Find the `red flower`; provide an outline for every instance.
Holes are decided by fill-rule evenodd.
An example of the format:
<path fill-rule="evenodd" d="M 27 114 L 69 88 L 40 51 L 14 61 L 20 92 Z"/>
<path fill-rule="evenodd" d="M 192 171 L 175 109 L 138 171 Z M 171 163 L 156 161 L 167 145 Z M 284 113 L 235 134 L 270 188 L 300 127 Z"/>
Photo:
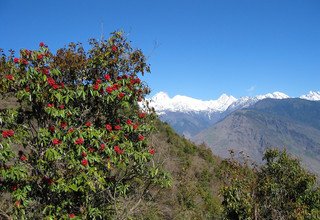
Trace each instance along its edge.
<path fill-rule="evenodd" d="M 63 82 L 61 82 L 60 85 L 61 88 L 64 88 L 65 86 Z"/>
<path fill-rule="evenodd" d="M 14 135 L 14 131 L 10 129 L 11 130 L 4 130 L 2 133 L 3 138 L 7 138 L 13 136 Z"/>
<path fill-rule="evenodd" d="M 68 133 L 72 133 L 74 130 L 74 128 L 70 128 L 68 131 Z"/>
<path fill-rule="evenodd" d="M 65 122 L 61 122 L 60 125 L 64 130 L 67 126 L 67 123 Z"/>
<path fill-rule="evenodd" d="M 110 86 L 106 88 L 106 92 L 110 93 L 109 94 L 113 92 L 113 87 L 110 87 Z"/>
<path fill-rule="evenodd" d="M 19 208 L 21 204 L 20 200 L 16 200 L 18 201 L 15 201 L 14 205 L 18 208 Z"/>
<path fill-rule="evenodd" d="M 38 61 L 39 60 L 43 59 L 43 54 L 38 54 L 37 57 Z"/>
<path fill-rule="evenodd" d="M 142 112 L 141 111 L 138 115 L 138 117 L 142 119 L 143 118 L 146 116 L 146 113 Z"/>
<path fill-rule="evenodd" d="M 6 77 L 5 78 L 9 80 L 14 80 L 14 79 L 13 75 L 9 74 L 4 76 Z"/>
<path fill-rule="evenodd" d="M 70 220 L 71 219 L 76 217 L 74 213 L 70 213 L 69 216 Z"/>
<path fill-rule="evenodd" d="M 105 127 L 110 133 L 112 130 L 112 126 L 110 124 L 106 124 Z"/>
<path fill-rule="evenodd" d="M 105 80 L 109 81 L 111 78 L 109 74 L 105 74 L 107 75 L 104 75 Z"/>
<path fill-rule="evenodd" d="M 114 83 L 112 87 L 113 89 L 114 90 L 120 89 L 119 88 L 119 86 L 116 82 L 115 85 Z"/>
<path fill-rule="evenodd" d="M 26 161 L 27 159 L 28 158 L 24 155 L 21 155 L 20 158 L 21 161 Z"/>
<path fill-rule="evenodd" d="M 87 155 L 87 153 L 83 151 L 81 154 L 82 157 L 86 157 Z"/>
<path fill-rule="evenodd" d="M 92 126 L 92 123 L 89 121 L 85 123 L 85 126 L 90 127 Z"/>
<path fill-rule="evenodd" d="M 44 68 L 43 70 L 42 68 L 42 73 L 46 75 L 50 74 L 49 73 L 49 69 L 48 68 Z"/>
<path fill-rule="evenodd" d="M 25 59 L 22 59 L 21 62 L 22 64 L 27 65 L 28 63 L 29 62 Z"/>
<path fill-rule="evenodd" d="M 103 143 L 101 144 L 100 145 L 100 149 L 102 152 L 105 148 L 105 144 Z"/>
<path fill-rule="evenodd" d="M 50 77 L 48 77 L 47 80 L 48 84 L 51 86 L 55 85 L 56 83 L 54 79 Z"/>
<path fill-rule="evenodd" d="M 143 141 L 144 140 L 144 136 L 140 134 L 139 133 L 138 138 L 139 141 Z"/>
<path fill-rule="evenodd" d="M 82 145 L 84 143 L 84 139 L 83 138 L 80 138 L 76 139 L 74 143 L 77 145 Z"/>
<path fill-rule="evenodd" d="M 115 52 L 117 52 L 117 48 L 118 49 L 114 44 L 112 47 L 112 51 Z"/>
<path fill-rule="evenodd" d="M 66 107 L 64 105 L 60 105 L 59 107 L 60 109 L 64 109 Z"/>
<path fill-rule="evenodd" d="M 96 84 L 98 84 L 102 83 L 102 80 L 101 79 L 97 79 L 96 82 Z"/>
<path fill-rule="evenodd" d="M 149 148 L 149 153 L 152 155 L 156 154 L 155 153 L 155 149 L 151 148 L 150 150 Z"/>
<path fill-rule="evenodd" d="M 59 89 L 60 86 L 58 84 L 54 84 L 53 83 L 52 88 L 55 90 Z"/>
<path fill-rule="evenodd" d="M 49 129 L 52 133 L 55 132 L 55 127 L 53 125 L 49 127 Z"/>
<path fill-rule="evenodd" d="M 120 147 L 118 146 L 114 146 L 114 151 L 118 154 L 120 155 L 124 153 L 124 150 L 120 149 Z"/>
<path fill-rule="evenodd" d="M 16 191 L 18 188 L 18 186 L 16 185 L 12 185 L 11 188 L 12 191 Z"/>
<path fill-rule="evenodd" d="M 46 45 L 42 42 L 40 42 L 39 45 L 40 47 L 44 47 Z"/>
<path fill-rule="evenodd" d="M 121 130 L 121 126 L 119 125 L 117 125 L 113 128 L 116 130 Z"/>
<path fill-rule="evenodd" d="M 20 59 L 19 61 L 19 58 L 14 58 L 14 63 L 19 63 Z"/>
<path fill-rule="evenodd" d="M 132 121 L 129 119 L 125 122 L 129 125 L 132 125 Z"/>
<path fill-rule="evenodd" d="M 54 104 L 50 103 L 48 103 L 47 106 L 49 108 L 53 108 L 54 106 Z"/>
<path fill-rule="evenodd" d="M 61 141 L 59 139 L 55 138 L 52 140 L 53 145 L 57 145 L 61 143 Z"/>
<path fill-rule="evenodd" d="M 25 89 L 26 92 L 29 92 L 30 90 L 29 86 L 28 85 Z"/>
<path fill-rule="evenodd" d="M 92 153 L 96 150 L 94 148 L 90 147 L 88 149 L 90 153 Z"/>
<path fill-rule="evenodd" d="M 96 84 L 93 85 L 93 88 L 95 91 L 99 90 L 100 85 L 96 83 Z"/>
<path fill-rule="evenodd" d="M 88 164 L 88 160 L 86 159 L 82 159 L 81 163 L 83 166 L 87 166 Z"/>
<path fill-rule="evenodd" d="M 119 99 L 121 99 L 126 95 L 122 92 L 120 92 L 118 96 Z"/>
<path fill-rule="evenodd" d="M 138 129 L 139 125 L 138 124 L 134 124 L 133 127 L 134 130 Z"/>

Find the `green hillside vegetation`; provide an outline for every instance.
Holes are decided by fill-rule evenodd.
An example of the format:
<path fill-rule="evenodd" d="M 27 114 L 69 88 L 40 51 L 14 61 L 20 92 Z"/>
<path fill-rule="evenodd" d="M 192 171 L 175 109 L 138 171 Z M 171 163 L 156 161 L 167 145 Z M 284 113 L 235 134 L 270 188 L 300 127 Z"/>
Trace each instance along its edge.
<path fill-rule="evenodd" d="M 175 133 L 169 125 L 158 120 L 155 121 L 156 132 L 150 138 L 151 145 L 155 147 L 157 154 L 155 157 L 158 162 L 163 164 L 164 168 L 171 173 L 172 179 L 172 188 L 154 192 L 153 198 L 151 202 L 151 208 L 147 205 L 144 211 L 139 212 L 144 214 L 137 218 L 152 219 L 217 219 L 221 218 L 222 214 L 221 198 L 219 198 L 219 190 L 222 182 L 216 175 L 221 162 L 220 158 L 213 155 L 210 149 L 203 145 L 197 146 Z"/>

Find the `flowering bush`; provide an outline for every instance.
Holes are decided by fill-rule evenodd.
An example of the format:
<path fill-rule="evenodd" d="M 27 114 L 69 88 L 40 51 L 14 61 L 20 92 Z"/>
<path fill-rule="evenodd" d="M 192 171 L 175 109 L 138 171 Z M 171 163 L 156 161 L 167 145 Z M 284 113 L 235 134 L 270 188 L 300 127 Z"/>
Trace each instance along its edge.
<path fill-rule="evenodd" d="M 0 88 L 2 101 L 15 96 L 16 104 L 11 108 L 0 108 L 0 127 L 2 134 L 0 138 L 0 197 L 9 193 L 13 209 L 0 210 L 2 214 L 15 218 L 60 219 L 79 218 L 102 219 L 125 213 L 131 207 L 121 207 L 121 201 L 127 198 L 142 197 L 153 184 L 167 187 L 170 183 L 169 176 L 151 161 L 156 152 L 148 143 L 146 138 L 152 129 L 149 122 L 153 115 L 139 107 L 139 103 L 149 91 L 145 84 L 139 79 L 139 75 L 149 72 L 149 68 L 141 51 L 132 49 L 121 33 L 116 32 L 106 41 L 90 40 L 91 49 L 86 53 L 80 44 L 70 44 L 68 48 L 60 49 L 54 56 L 43 42 L 39 43 L 39 51 L 21 50 L 20 57 L 14 57 L 13 52 L 9 56 L 1 55 L 0 60 Z"/>

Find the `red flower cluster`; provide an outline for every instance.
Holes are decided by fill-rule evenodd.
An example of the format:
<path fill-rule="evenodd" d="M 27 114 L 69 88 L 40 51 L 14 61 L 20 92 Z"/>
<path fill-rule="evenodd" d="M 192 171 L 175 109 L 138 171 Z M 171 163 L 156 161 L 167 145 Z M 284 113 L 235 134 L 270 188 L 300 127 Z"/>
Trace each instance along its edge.
<path fill-rule="evenodd" d="M 76 217 L 74 213 L 70 213 L 69 216 L 70 220 L 71 219 Z"/>
<path fill-rule="evenodd" d="M 93 89 L 97 91 L 98 89 L 99 91 L 100 85 L 102 81 L 101 79 L 97 79 L 96 83 L 93 85 Z"/>
<path fill-rule="evenodd" d="M 28 158 L 24 155 L 21 155 L 20 158 L 21 161 L 26 161 L 27 159 Z"/>
<path fill-rule="evenodd" d="M 60 125 L 64 130 L 67 126 L 67 123 L 65 122 L 61 122 Z"/>
<path fill-rule="evenodd" d="M 114 91 L 118 90 L 119 89 L 119 85 L 116 83 L 111 86 L 109 86 L 106 88 L 106 92 L 110 94 Z"/>
<path fill-rule="evenodd" d="M 14 63 L 19 63 L 20 59 L 19 61 L 19 58 L 14 58 L 13 62 L 14 60 Z"/>
<path fill-rule="evenodd" d="M 104 75 L 105 80 L 109 81 L 111 78 L 109 74 L 105 74 L 107 75 Z"/>
<path fill-rule="evenodd" d="M 48 77 L 47 80 L 48 84 L 55 90 L 59 89 L 60 87 L 63 88 L 64 88 L 64 84 L 62 82 L 61 85 L 57 84 L 55 80 L 51 77 Z"/>
<path fill-rule="evenodd" d="M 14 131 L 10 129 L 11 130 L 5 130 L 2 132 L 2 136 L 3 138 L 7 138 L 13 136 L 14 135 Z"/>
<path fill-rule="evenodd" d="M 105 148 L 105 144 L 103 143 L 101 144 L 100 145 L 100 149 L 102 152 Z"/>
<path fill-rule="evenodd" d="M 85 126 L 90 127 L 92 126 L 92 123 L 89 121 L 85 123 Z"/>
<path fill-rule="evenodd" d="M 38 60 L 44 59 L 43 58 L 44 55 L 42 54 L 38 54 L 37 57 Z"/>
<path fill-rule="evenodd" d="M 116 130 L 121 130 L 122 129 L 120 125 L 117 125 L 113 128 Z"/>
<path fill-rule="evenodd" d="M 139 141 L 143 141 L 144 140 L 144 136 L 140 134 L 139 133 L 138 138 Z"/>
<path fill-rule="evenodd" d="M 40 47 L 44 47 L 46 45 L 42 42 L 40 42 L 39 45 Z"/>
<path fill-rule="evenodd" d="M 14 80 L 14 79 L 13 75 L 9 74 L 4 76 L 6 77 L 5 78 L 9 80 Z"/>
<path fill-rule="evenodd" d="M 149 148 L 149 153 L 152 155 L 156 154 L 155 153 L 155 149 L 151 148 L 150 150 Z"/>
<path fill-rule="evenodd" d="M 60 109 L 64 109 L 66 107 L 64 105 L 60 105 L 59 107 Z"/>
<path fill-rule="evenodd" d="M 49 127 L 49 131 L 53 133 L 54 131 L 55 133 L 55 125 L 54 127 L 53 125 Z"/>
<path fill-rule="evenodd" d="M 146 113 L 144 112 L 140 112 L 138 115 L 139 118 L 141 119 L 145 117 L 146 115 Z"/>
<path fill-rule="evenodd" d="M 124 153 L 124 150 L 120 149 L 120 147 L 118 146 L 114 146 L 114 151 L 118 154 L 120 155 Z"/>
<path fill-rule="evenodd" d="M 87 155 L 87 154 L 84 150 L 81 154 L 82 157 L 86 157 Z"/>
<path fill-rule="evenodd" d="M 50 103 L 48 103 L 47 106 L 49 108 L 53 108 L 54 106 L 54 104 Z"/>
<path fill-rule="evenodd" d="M 84 143 L 84 139 L 83 138 L 80 138 L 76 139 L 74 143 L 77 145 L 82 145 Z"/>
<path fill-rule="evenodd" d="M 106 124 L 105 126 L 106 130 L 108 130 L 110 133 L 112 130 L 112 126 L 110 124 Z"/>
<path fill-rule="evenodd" d="M 115 52 L 117 52 L 118 49 L 117 46 L 113 45 L 112 47 L 112 51 Z"/>
<path fill-rule="evenodd" d="M 132 125 L 132 121 L 129 119 L 125 122 L 129 125 Z"/>
<path fill-rule="evenodd" d="M 138 78 L 131 77 L 130 81 L 131 85 L 138 84 L 142 83 L 140 82 L 142 81 Z"/>
<path fill-rule="evenodd" d="M 94 148 L 90 147 L 88 149 L 90 153 L 92 153 L 96 150 Z"/>
<path fill-rule="evenodd" d="M 119 99 L 121 99 L 126 95 L 122 92 L 120 92 L 118 96 Z"/>
<path fill-rule="evenodd" d="M 88 160 L 86 159 L 82 159 L 81 163 L 83 166 L 87 166 L 88 164 Z"/>
<path fill-rule="evenodd" d="M 56 138 L 55 137 L 52 141 L 53 145 L 57 145 L 62 143 L 62 141 Z"/>
<path fill-rule="evenodd" d="M 49 69 L 47 68 L 43 68 L 42 71 L 43 74 L 48 75 L 49 75 Z"/>

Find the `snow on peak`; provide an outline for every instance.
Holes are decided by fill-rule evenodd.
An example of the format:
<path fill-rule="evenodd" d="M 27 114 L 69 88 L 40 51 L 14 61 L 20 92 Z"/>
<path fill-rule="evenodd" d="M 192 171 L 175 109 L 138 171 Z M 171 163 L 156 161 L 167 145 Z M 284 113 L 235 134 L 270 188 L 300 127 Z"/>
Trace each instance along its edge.
<path fill-rule="evenodd" d="M 300 96 L 301 99 L 304 99 L 312 101 L 319 101 L 320 99 L 320 92 L 318 91 L 310 91 L 308 94 Z"/>
<path fill-rule="evenodd" d="M 227 107 L 237 99 L 232 96 L 224 94 L 217 100 L 213 100 L 205 101 L 185 96 L 177 95 L 172 98 L 170 98 L 167 94 L 163 92 L 159 92 L 154 96 L 150 100 L 150 106 L 155 108 L 158 113 L 165 111 L 182 112 L 205 111 L 212 112 L 223 111 L 227 109 Z"/>
<path fill-rule="evenodd" d="M 279 99 L 283 99 L 290 98 L 289 96 L 283 93 L 279 92 L 275 92 L 271 93 L 268 93 L 264 95 L 259 95 L 255 97 L 259 100 L 261 100 L 266 98 Z"/>

